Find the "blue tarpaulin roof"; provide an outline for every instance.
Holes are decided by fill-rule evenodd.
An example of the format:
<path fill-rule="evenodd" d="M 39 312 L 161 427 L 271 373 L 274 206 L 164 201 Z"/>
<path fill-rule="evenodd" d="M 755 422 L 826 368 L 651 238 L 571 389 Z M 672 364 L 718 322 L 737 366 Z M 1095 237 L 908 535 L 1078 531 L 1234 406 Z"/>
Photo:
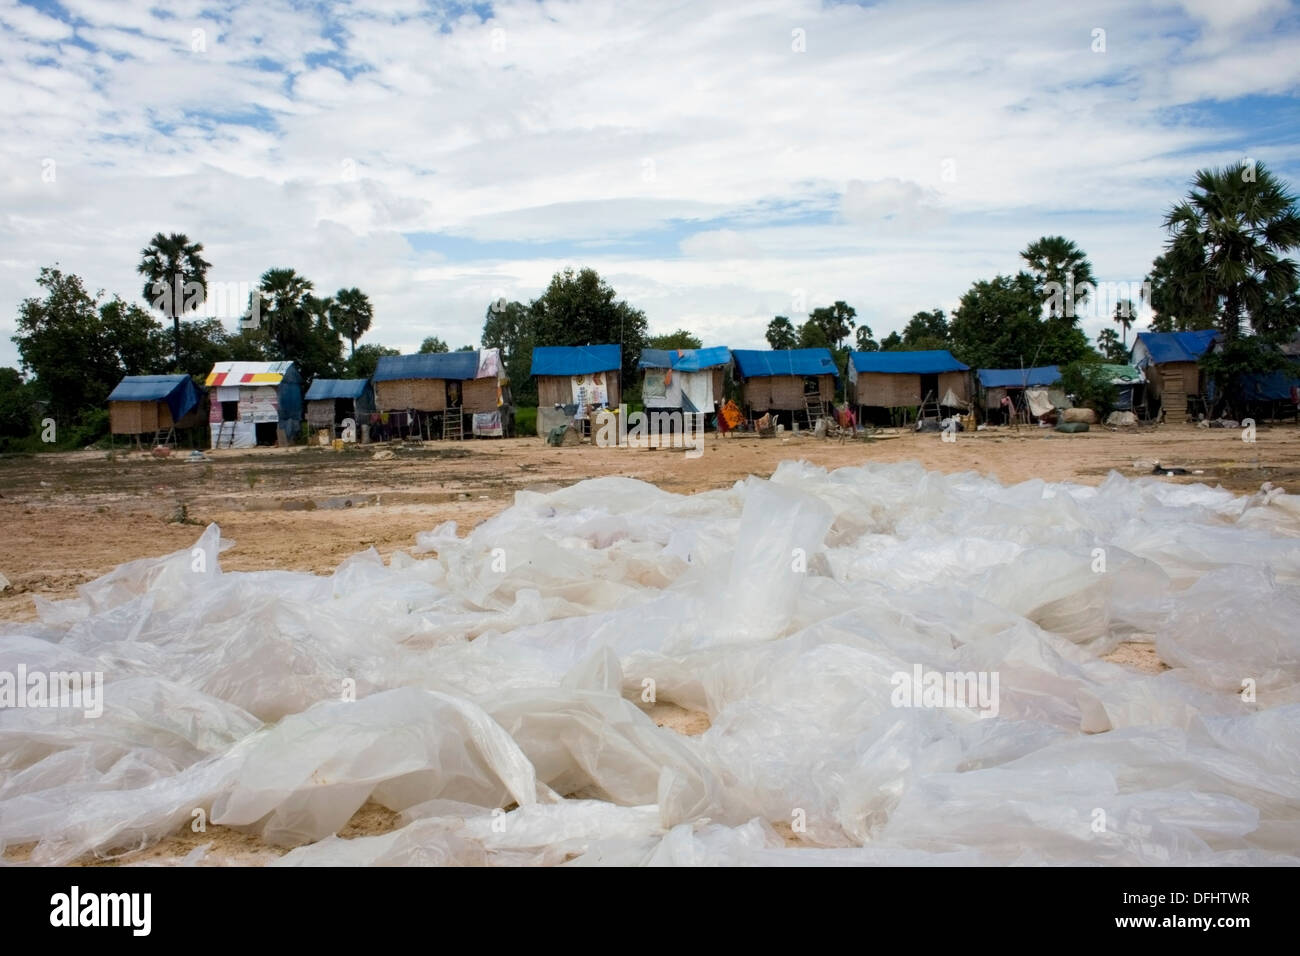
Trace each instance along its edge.
<path fill-rule="evenodd" d="M 1300 363 L 1292 362 L 1290 368 L 1266 373 L 1242 374 L 1237 381 L 1235 391 L 1241 399 L 1255 401 L 1291 401 L 1291 387 L 1300 385 Z"/>
<path fill-rule="evenodd" d="M 478 370 L 479 356 L 478 351 L 446 352 L 396 356 L 383 356 L 379 358 L 373 380 L 377 382 L 407 379 L 435 379 L 464 380 L 475 379 Z"/>
<path fill-rule="evenodd" d="M 829 351 L 824 348 L 783 350 L 732 350 L 738 374 L 742 378 L 781 376 L 812 376 L 826 374 L 838 375 L 838 371 Z"/>
<path fill-rule="evenodd" d="M 855 370 L 860 373 L 930 374 L 968 370 L 969 366 L 957 361 L 948 350 L 923 350 L 919 351 L 898 351 L 852 352 L 850 358 Z"/>
<path fill-rule="evenodd" d="M 562 346 L 534 347 L 532 355 L 531 376 L 572 376 L 619 370 L 622 364 L 621 346 L 616 345 Z"/>
<path fill-rule="evenodd" d="M 368 384 L 368 379 L 315 379 L 305 396 L 305 400 L 309 401 L 339 399 L 357 399 L 363 395 Z"/>
<path fill-rule="evenodd" d="M 108 397 L 109 402 L 122 401 L 127 402 L 166 401 L 173 420 L 178 421 L 199 403 L 200 393 L 190 376 L 182 374 L 161 375 L 125 376 Z"/>
<path fill-rule="evenodd" d="M 642 349 L 638 368 L 669 368 L 684 372 L 692 372 L 724 365 L 730 362 L 730 351 L 725 346 L 697 349 L 678 350 Z"/>
<path fill-rule="evenodd" d="M 1149 332 L 1138 332 L 1134 343 L 1141 342 L 1150 354 L 1152 363 L 1159 364 L 1175 362 L 1195 362 L 1201 357 L 1218 334 L 1216 330 L 1205 330 L 1167 333 Z"/>
<path fill-rule="evenodd" d="M 1060 379 L 1059 367 L 1054 365 L 1024 369 L 980 369 L 977 373 L 981 386 L 986 388 L 1001 387 L 1042 387 L 1052 385 Z"/>

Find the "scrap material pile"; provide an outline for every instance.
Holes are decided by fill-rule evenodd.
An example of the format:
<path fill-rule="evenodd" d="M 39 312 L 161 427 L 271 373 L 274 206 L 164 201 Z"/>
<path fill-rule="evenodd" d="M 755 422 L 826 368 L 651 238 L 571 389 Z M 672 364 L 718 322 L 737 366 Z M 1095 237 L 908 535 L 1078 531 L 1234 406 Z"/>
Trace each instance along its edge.
<path fill-rule="evenodd" d="M 1222 490 L 1113 475 L 1097 488 L 1032 481 L 1011 487 L 971 474 L 944 476 L 909 464 L 825 470 L 787 462 L 771 478 L 686 497 L 610 476 L 549 493 L 520 492 L 513 506 L 461 538 L 446 524 L 385 564 L 373 550 L 345 560 L 329 578 L 281 571 L 222 573 L 219 531 L 210 526 L 192 551 L 127 564 L 81 589 L 79 600 L 40 603 L 40 620 L 0 630 L 0 670 L 103 672 L 103 715 L 91 718 L 68 707 L 0 709 L 0 845 L 36 844 L 29 859 L 45 864 L 133 850 L 189 827 L 195 812 L 292 849 L 280 864 L 990 863 L 1213 864 L 1296 863 L 1300 849 L 1300 499 L 1274 490 L 1240 498 Z M 637 702 L 654 697 L 707 713 L 711 728 L 694 738 L 657 726 Z M 1099 658 L 1122 641 L 1149 637 L 1171 670 L 1152 676 Z M 350 840 L 334 836 L 368 799 L 401 813 L 396 830 Z M 981 692 L 953 701 L 954 674 L 975 676 Z"/>

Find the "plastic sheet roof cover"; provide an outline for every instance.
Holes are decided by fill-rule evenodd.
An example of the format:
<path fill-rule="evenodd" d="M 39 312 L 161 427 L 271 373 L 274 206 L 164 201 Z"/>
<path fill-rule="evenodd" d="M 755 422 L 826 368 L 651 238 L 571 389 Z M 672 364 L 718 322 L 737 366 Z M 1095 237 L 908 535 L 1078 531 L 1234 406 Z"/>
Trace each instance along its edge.
<path fill-rule="evenodd" d="M 459 351 L 461 352 L 433 353 L 380 357 L 372 381 L 379 382 L 407 379 L 434 379 L 467 380 L 476 378 L 479 361 L 479 351 Z"/>
<path fill-rule="evenodd" d="M 166 401 L 173 421 L 177 421 L 200 403 L 200 393 L 190 376 L 183 374 L 164 375 L 125 376 L 106 399 L 110 402 L 133 402 Z"/>
<path fill-rule="evenodd" d="M 709 347 L 711 348 L 676 350 L 642 349 L 637 368 L 652 368 L 671 369 L 684 372 L 692 372 L 727 365 L 731 362 L 731 351 L 725 347 Z"/>
<path fill-rule="evenodd" d="M 1206 330 L 1164 333 L 1154 332 L 1139 332 L 1135 337 L 1135 348 L 1139 342 L 1144 346 L 1153 363 L 1160 364 L 1175 362 L 1195 362 L 1202 356 L 1219 333 L 1215 329 Z"/>
<path fill-rule="evenodd" d="M 946 350 L 923 350 L 919 351 L 900 351 L 850 352 L 850 360 L 857 373 L 868 373 L 931 374 L 968 370 L 969 366 L 960 362 Z"/>
<path fill-rule="evenodd" d="M 1049 386 L 1060 380 L 1059 366 L 1054 365 L 1039 367 L 1033 367 L 1025 369 L 979 369 L 977 373 L 980 385 L 985 388 L 1001 387 L 1006 388 L 1039 387 Z"/>
<path fill-rule="evenodd" d="M 287 377 L 297 377 L 292 362 L 287 361 L 272 362 L 216 362 L 204 383 L 209 387 L 245 385 L 278 385 Z"/>
<path fill-rule="evenodd" d="M 304 397 L 308 401 L 339 399 L 356 399 L 361 397 L 369 383 L 368 379 L 315 379 Z"/>
<path fill-rule="evenodd" d="M 540 346 L 533 349 L 530 376 L 570 376 L 620 370 L 622 364 L 621 345 L 589 345 L 585 346 Z"/>
<path fill-rule="evenodd" d="M 838 378 L 838 371 L 829 351 L 824 348 L 782 350 L 732 350 L 737 372 L 743 378 L 782 376 L 810 376 L 831 374 Z"/>
<path fill-rule="evenodd" d="M 1077 864 L 1230 865 L 1300 863 L 1300 548 L 1300 498 L 1271 489 L 1240 497 L 1218 488 L 1112 474 L 1097 487 L 927 472 L 919 464 L 872 464 L 833 471 L 786 461 L 771 476 L 688 496 L 622 477 L 602 477 L 550 492 L 517 491 L 513 505 L 461 535 L 452 521 L 417 536 L 414 553 L 358 552 L 329 574 L 223 570 L 218 527 L 171 556 L 125 563 L 63 601 L 37 600 L 38 620 L 0 624 L 0 673 L 102 673 L 99 702 L 69 697 L 62 707 L 0 707 L 0 846 L 35 843 L 29 860 L 42 865 L 137 848 L 172 836 L 203 806 L 211 823 L 248 829 L 282 865 L 345 864 Z M 391 833 L 341 840 L 334 836 L 368 799 L 404 815 Z M 658 701 L 700 712 L 698 737 L 661 727 L 638 705 L 649 677 Z M 1156 674 L 1102 659 L 1120 640 L 1150 641 L 1170 670 Z M 797 806 L 806 812 L 800 847 L 787 847 L 778 830 Z M 192 847 L 162 848 L 177 863 Z"/>

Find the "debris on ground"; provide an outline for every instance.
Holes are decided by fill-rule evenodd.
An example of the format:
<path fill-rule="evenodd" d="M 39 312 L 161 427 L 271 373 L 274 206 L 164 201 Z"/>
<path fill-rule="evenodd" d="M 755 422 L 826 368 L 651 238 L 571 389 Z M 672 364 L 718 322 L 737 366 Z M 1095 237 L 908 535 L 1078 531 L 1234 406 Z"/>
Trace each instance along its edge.
<path fill-rule="evenodd" d="M 687 496 L 612 475 L 544 493 L 519 490 L 512 506 L 461 536 L 452 521 L 418 536 L 414 554 L 359 552 L 326 576 L 283 571 L 223 572 L 217 525 L 171 556 L 125 563 L 64 601 L 38 600 L 39 620 L 0 625 L 0 672 L 100 674 L 102 691 L 65 704 L 0 709 L 6 757 L 0 772 L 0 847 L 30 847 L 30 863 L 55 864 L 138 849 L 188 827 L 196 807 L 213 823 L 292 848 L 279 865 L 442 863 L 620 865 L 658 863 L 1271 865 L 1300 862 L 1300 635 L 1300 500 L 1275 488 L 1242 498 L 1222 489 L 1111 475 L 1098 487 L 1034 480 L 1008 487 L 970 472 L 945 475 L 908 464 L 871 464 L 832 471 L 786 461 L 771 476 Z M 1148 639 L 1169 670 L 1155 674 L 1100 659 L 1121 641 Z M 336 837 L 367 801 L 398 815 L 396 828 L 377 836 Z M 646 701 L 705 714 L 708 728 L 691 738 L 657 726 Z M 801 810 L 798 848 L 781 837 Z M 1107 812 L 1106 830 L 1091 827 L 1095 807 Z"/>

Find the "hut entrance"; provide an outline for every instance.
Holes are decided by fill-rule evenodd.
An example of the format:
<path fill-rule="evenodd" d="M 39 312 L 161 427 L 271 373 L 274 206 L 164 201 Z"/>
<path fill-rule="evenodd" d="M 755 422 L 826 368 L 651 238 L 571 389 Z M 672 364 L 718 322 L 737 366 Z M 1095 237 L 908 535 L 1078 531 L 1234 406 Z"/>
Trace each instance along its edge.
<path fill-rule="evenodd" d="M 277 422 L 255 423 L 255 439 L 258 446 L 275 446 L 278 442 L 277 430 L 278 426 Z"/>
<path fill-rule="evenodd" d="M 352 418 L 355 423 L 355 401 L 352 399 L 336 399 L 334 403 L 334 421 L 336 425 L 339 425 L 346 419 Z"/>
<path fill-rule="evenodd" d="M 936 400 L 942 397 L 939 391 L 939 378 L 938 374 L 920 374 L 920 392 L 923 398 L 928 396 L 933 395 Z"/>
<path fill-rule="evenodd" d="M 239 420 L 238 409 L 238 401 L 221 401 L 221 422 L 236 422 Z"/>
<path fill-rule="evenodd" d="M 454 380 L 446 380 L 446 391 L 445 395 L 447 408 L 456 408 L 462 405 L 462 389 L 460 381 Z"/>

